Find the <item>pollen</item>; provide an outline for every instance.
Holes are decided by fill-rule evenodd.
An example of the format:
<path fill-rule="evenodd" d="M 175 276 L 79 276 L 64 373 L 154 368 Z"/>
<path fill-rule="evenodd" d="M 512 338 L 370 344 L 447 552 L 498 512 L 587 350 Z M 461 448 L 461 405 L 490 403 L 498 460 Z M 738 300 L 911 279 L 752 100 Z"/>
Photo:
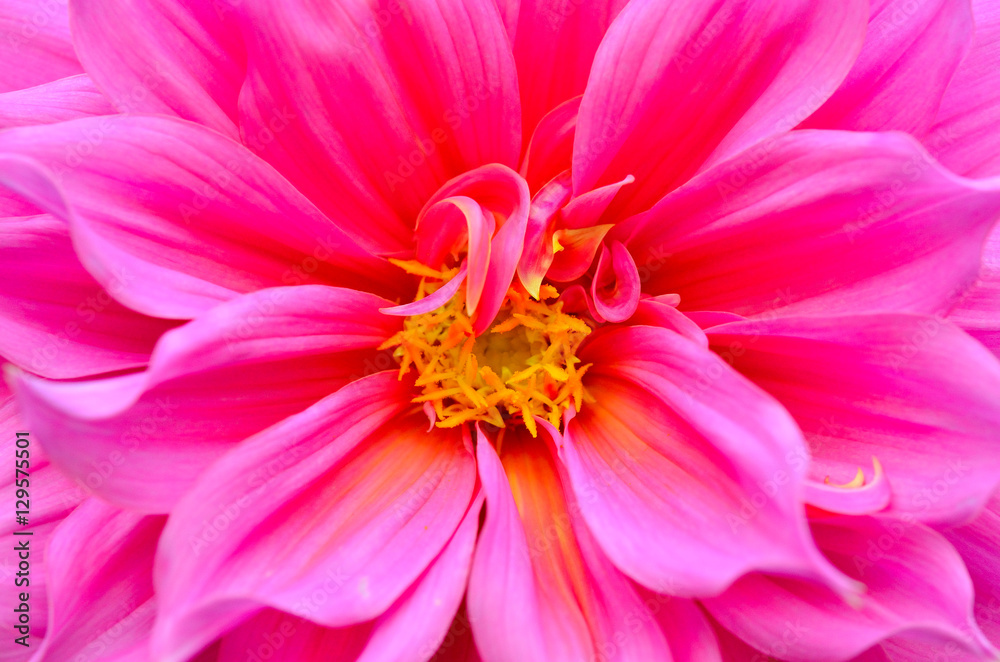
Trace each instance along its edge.
<path fill-rule="evenodd" d="M 584 387 L 583 378 L 590 365 L 582 365 L 575 352 L 592 329 L 583 320 L 563 312 L 557 289 L 544 284 L 536 301 L 518 282 L 508 289 L 506 298 L 493 326 L 476 338 L 465 304 L 465 285 L 461 287 L 451 300 L 436 310 L 406 318 L 403 329 L 383 344 L 381 350 L 394 348 L 393 355 L 399 363 L 399 379 L 414 371 L 419 392 L 412 402 L 431 404 L 438 428 L 453 428 L 468 422 L 483 421 L 502 428 L 512 424 L 523 424 L 533 436 L 537 436 L 536 416 L 559 428 L 564 412 L 573 407 L 578 411 L 591 398 Z M 425 297 L 440 289 L 457 271 L 433 271 L 416 263 L 393 261 L 399 266 L 421 278 L 417 299 Z"/>

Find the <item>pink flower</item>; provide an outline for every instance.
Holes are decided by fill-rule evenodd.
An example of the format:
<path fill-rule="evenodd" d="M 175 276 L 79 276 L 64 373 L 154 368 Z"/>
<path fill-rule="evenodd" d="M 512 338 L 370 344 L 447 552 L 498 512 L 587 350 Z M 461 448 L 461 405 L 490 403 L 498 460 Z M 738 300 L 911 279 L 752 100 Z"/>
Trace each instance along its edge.
<path fill-rule="evenodd" d="M 65 79 L 54 48 L 35 40 L 42 112 L 0 98 L 0 117 L 22 117 L 0 134 L 0 209 L 18 267 L 0 285 L 14 332 L 2 341 L 24 425 L 41 440 L 54 465 L 101 496 L 74 510 L 53 532 L 46 559 L 50 622 L 38 660 L 540 660 L 920 660 L 942 655 L 995 660 L 997 507 L 990 497 L 1000 480 L 1000 380 L 994 226 L 1000 211 L 996 68 L 1000 11 L 995 2 L 678 1 L 493 3 L 488 0 L 179 3 L 75 2 L 69 15 L 75 51 L 89 78 Z M 81 283 L 109 295 L 94 324 L 68 336 L 64 357 L 34 366 L 32 351 L 80 314 Z M 121 114 L 111 116 L 94 90 L 76 95 L 91 80 Z M 20 1 L 3 10 L 24 17 Z"/>

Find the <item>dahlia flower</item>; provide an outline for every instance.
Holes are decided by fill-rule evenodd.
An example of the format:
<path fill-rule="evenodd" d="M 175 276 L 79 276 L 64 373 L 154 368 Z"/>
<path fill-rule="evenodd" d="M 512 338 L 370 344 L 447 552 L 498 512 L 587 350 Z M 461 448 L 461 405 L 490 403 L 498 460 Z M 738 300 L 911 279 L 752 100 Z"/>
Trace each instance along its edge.
<path fill-rule="evenodd" d="M 0 1 L 4 59 L 22 63 L 0 73 L 1 350 L 12 394 L 0 391 L 0 426 L 11 458 L 15 431 L 26 429 L 45 451 L 33 459 L 34 530 L 45 561 L 33 569 L 31 646 L 3 646 L 1 659 L 235 662 L 241 660 L 458 661 L 998 660 L 1000 652 L 1000 236 L 1000 5 L 994 0 L 537 0 L 220 0 Z"/>

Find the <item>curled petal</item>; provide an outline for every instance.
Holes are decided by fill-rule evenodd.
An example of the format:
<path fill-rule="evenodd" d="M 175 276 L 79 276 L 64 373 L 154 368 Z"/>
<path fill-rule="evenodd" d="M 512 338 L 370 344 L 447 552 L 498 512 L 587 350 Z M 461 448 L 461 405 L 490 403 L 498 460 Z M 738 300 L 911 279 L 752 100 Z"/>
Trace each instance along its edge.
<path fill-rule="evenodd" d="M 620 322 L 628 319 L 636 310 L 638 306 L 641 286 L 635 263 L 628 251 L 620 242 L 612 241 L 610 248 L 603 246 L 591 287 L 594 304 L 601 317 L 612 322 Z"/>

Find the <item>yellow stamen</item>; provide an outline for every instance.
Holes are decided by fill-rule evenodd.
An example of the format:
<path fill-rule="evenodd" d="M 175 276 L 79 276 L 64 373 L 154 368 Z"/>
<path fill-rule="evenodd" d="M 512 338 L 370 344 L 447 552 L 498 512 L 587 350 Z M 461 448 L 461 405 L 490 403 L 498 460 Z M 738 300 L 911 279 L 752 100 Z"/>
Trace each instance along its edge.
<path fill-rule="evenodd" d="M 522 423 L 533 436 L 537 435 L 536 416 L 558 427 L 565 411 L 572 406 L 578 408 L 590 398 L 581 382 L 588 366 L 580 367 L 575 352 L 592 329 L 582 320 L 562 312 L 557 290 L 549 284 L 542 285 L 538 301 L 531 297 L 519 283 L 509 289 L 496 324 L 478 337 L 474 337 L 472 321 L 465 310 L 464 285 L 450 301 L 435 311 L 406 318 L 403 330 L 384 343 L 381 348 L 395 348 L 393 353 L 400 365 L 400 379 L 414 366 L 419 373 L 415 383 L 422 391 L 412 401 L 416 403 L 431 402 L 437 417 L 437 427 L 453 428 L 467 422 L 484 421 L 502 428 L 511 422 Z M 393 264 L 421 277 L 418 298 L 432 294 L 454 276 L 456 270 L 438 271 L 414 261 L 393 260 Z"/>

